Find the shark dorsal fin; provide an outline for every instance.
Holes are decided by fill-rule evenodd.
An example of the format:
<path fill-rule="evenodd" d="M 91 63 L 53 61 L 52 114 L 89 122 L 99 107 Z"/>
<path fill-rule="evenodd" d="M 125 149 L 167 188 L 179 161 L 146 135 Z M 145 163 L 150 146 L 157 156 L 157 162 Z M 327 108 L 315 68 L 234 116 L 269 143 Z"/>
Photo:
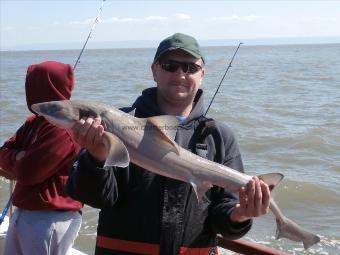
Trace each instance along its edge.
<path fill-rule="evenodd" d="M 109 150 L 108 156 L 105 162 L 104 167 L 111 166 L 122 167 L 126 167 L 130 164 L 129 163 L 130 160 L 128 151 L 126 147 L 118 137 L 111 133 L 105 131 L 103 135 L 104 137 L 104 143 L 107 147 Z"/>
<path fill-rule="evenodd" d="M 170 140 L 174 141 L 175 139 L 176 134 L 178 125 L 179 125 L 179 122 L 175 116 L 169 115 L 162 115 L 160 116 L 156 116 L 147 118 L 148 121 L 150 122 L 166 135 Z"/>
<path fill-rule="evenodd" d="M 176 135 L 177 129 L 179 123 L 176 117 L 175 116 L 167 115 L 164 115 L 160 116 L 156 116 L 143 119 L 145 122 L 145 131 L 148 132 L 156 132 L 162 137 L 165 142 L 169 143 L 173 147 L 172 151 L 179 155 L 179 150 L 178 146 L 174 140 Z"/>

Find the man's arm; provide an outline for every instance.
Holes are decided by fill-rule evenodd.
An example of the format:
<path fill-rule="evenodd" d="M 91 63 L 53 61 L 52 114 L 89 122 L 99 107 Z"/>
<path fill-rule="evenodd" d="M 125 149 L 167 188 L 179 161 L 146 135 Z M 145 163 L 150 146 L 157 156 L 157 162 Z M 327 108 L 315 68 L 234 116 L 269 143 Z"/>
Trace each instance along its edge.
<path fill-rule="evenodd" d="M 266 214 L 269 210 L 270 192 L 268 186 L 257 177 L 253 177 L 246 186 L 241 188 L 239 192 L 239 200 L 236 193 L 232 193 L 221 188 L 215 188 L 215 196 L 211 211 L 211 220 L 213 229 L 218 233 L 222 234 L 227 239 L 236 239 L 240 238 L 250 230 L 253 218 Z"/>
<path fill-rule="evenodd" d="M 25 135 L 26 125 L 25 124 L 20 127 L 13 136 L 8 139 L 0 148 L 0 168 L 2 168 L 3 172 L 5 172 L 11 176 L 15 177 L 16 179 L 14 169 L 17 160 L 21 159 L 20 151 L 22 151 L 22 142 Z"/>
<path fill-rule="evenodd" d="M 9 172 L 7 172 L 3 169 L 0 167 L 0 176 L 2 176 L 6 178 L 11 180 L 15 180 L 15 176 Z"/>
<path fill-rule="evenodd" d="M 93 158 L 86 150 L 82 150 L 73 165 L 71 174 L 68 180 L 67 185 L 67 192 L 72 198 L 80 201 L 93 207 L 97 208 L 112 207 L 115 203 L 118 198 L 118 187 L 117 180 L 115 174 L 116 168 L 104 169 L 103 170 L 102 165 L 98 164 Z"/>
<path fill-rule="evenodd" d="M 269 208 L 270 192 L 267 184 L 254 177 L 245 187 L 240 189 L 238 193 L 234 193 L 220 188 L 215 188 L 213 205 L 211 212 L 212 225 L 216 232 L 222 234 L 225 238 L 232 239 L 240 238 L 250 230 L 252 223 L 252 219 L 268 212 Z M 229 128 L 223 125 L 218 125 L 219 132 L 221 132 L 223 139 L 224 159 L 223 164 L 233 169 L 244 172 L 243 165 L 237 142 L 233 133 Z"/>
<path fill-rule="evenodd" d="M 84 148 L 78 156 L 75 162 L 74 161 L 72 172 L 67 184 L 67 193 L 73 198 L 83 202 L 93 207 L 100 208 L 113 206 L 118 198 L 118 181 L 121 179 L 125 179 L 128 173 L 128 169 L 121 169 L 112 167 L 108 169 L 103 169 L 104 161 L 108 154 L 108 150 L 105 146 L 103 139 L 104 128 L 101 124 L 100 118 L 88 118 L 85 120 L 80 120 L 74 125 L 72 129 L 74 140 Z M 118 178 L 115 176 L 122 176 Z"/>

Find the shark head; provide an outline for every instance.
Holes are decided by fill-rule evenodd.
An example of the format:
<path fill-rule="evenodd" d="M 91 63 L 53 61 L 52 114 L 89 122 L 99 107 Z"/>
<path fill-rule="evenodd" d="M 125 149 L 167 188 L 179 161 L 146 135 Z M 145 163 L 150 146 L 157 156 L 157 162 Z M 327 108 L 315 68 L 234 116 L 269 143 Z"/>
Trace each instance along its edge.
<path fill-rule="evenodd" d="M 71 128 L 76 120 L 79 120 L 79 116 L 78 112 L 75 107 L 73 107 L 69 100 L 64 100 L 62 101 L 53 101 L 34 104 L 31 107 L 33 111 L 42 116 L 51 123 L 57 126 L 64 128 Z"/>

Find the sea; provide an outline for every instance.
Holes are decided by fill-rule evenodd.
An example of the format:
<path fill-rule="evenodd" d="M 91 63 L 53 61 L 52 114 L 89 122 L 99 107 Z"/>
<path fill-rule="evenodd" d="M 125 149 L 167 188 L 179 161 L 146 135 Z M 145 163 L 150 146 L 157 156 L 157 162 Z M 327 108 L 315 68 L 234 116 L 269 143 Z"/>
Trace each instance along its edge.
<path fill-rule="evenodd" d="M 273 192 L 273 196 L 284 214 L 321 238 L 321 242 L 305 251 L 300 243 L 296 243 L 285 239 L 275 240 L 276 222 L 271 214 L 255 219 L 253 229 L 243 238 L 293 254 L 309 254 L 332 255 L 340 254 L 340 44 L 303 45 L 241 46 L 207 115 L 227 124 L 235 133 L 241 150 L 246 173 L 252 175 L 274 172 L 281 172 L 285 177 Z M 143 89 L 155 86 L 150 67 L 155 52 L 154 48 L 136 49 L 109 49 L 85 50 L 75 70 L 76 84 L 72 99 L 100 101 L 115 107 L 130 106 Z M 0 140 L 1 144 L 18 129 L 30 113 L 26 106 L 24 86 L 26 72 L 28 65 L 48 60 L 54 60 L 74 64 L 81 50 L 63 50 L 61 51 L 31 51 L 1 52 L 0 65 Z M 202 87 L 204 91 L 204 100 L 208 105 L 229 64 L 237 45 L 225 47 L 203 47 L 206 60 L 206 72 Z M 83 209 L 83 223 L 74 247 L 88 254 L 94 254 L 98 210 L 87 206 Z M 9 181 L 0 176 L 0 210 L 4 208 L 10 196 Z M 231 254 L 222 250 L 221 254 Z"/>

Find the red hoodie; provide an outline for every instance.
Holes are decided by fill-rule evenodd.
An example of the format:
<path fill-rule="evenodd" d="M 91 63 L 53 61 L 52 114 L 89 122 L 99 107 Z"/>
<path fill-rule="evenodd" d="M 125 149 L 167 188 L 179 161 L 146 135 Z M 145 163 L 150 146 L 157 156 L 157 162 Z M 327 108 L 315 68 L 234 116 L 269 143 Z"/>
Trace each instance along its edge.
<path fill-rule="evenodd" d="M 81 202 L 76 201 L 67 196 L 65 189 L 66 183 L 70 173 L 73 161 L 78 153 L 80 149 L 79 145 L 73 141 L 70 134 L 64 129 L 59 128 L 51 124 L 41 116 L 35 115 L 28 117 L 26 121 L 17 131 L 0 149 L 0 167 L 7 172 L 15 176 L 17 181 L 13 196 L 13 204 L 19 208 L 31 210 L 79 210 L 83 206 Z M 70 99 L 74 84 L 74 74 L 71 66 L 66 64 L 50 61 L 28 66 L 25 86 L 27 106 L 31 112 L 31 104 L 49 101 Z M 16 161 L 16 154 L 21 151 L 26 152 L 22 159 Z"/>

